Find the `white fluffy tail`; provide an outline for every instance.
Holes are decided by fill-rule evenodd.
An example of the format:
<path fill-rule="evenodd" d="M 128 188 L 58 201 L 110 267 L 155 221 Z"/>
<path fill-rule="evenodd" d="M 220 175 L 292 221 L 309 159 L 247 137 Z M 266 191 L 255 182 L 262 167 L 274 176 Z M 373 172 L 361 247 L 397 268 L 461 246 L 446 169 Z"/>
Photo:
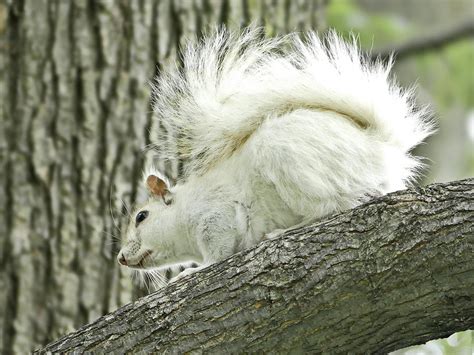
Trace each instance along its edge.
<path fill-rule="evenodd" d="M 240 35 L 221 30 L 197 44 L 188 48 L 184 55 L 184 66 L 182 70 L 175 69 L 161 75 L 156 79 L 154 87 L 155 108 L 168 132 L 174 133 L 176 146 L 168 152 L 168 158 L 179 158 L 186 162 L 184 175 L 203 174 L 220 161 L 229 157 L 253 134 L 266 119 L 271 119 L 300 108 L 335 111 L 353 121 L 363 129 L 369 130 L 378 139 L 406 153 L 433 132 L 433 126 L 425 110 L 414 108 L 413 90 L 403 90 L 388 77 L 392 63 L 384 64 L 380 61 L 373 63 L 359 52 L 355 39 L 350 43 L 345 42 L 334 32 L 330 32 L 322 41 L 312 31 L 303 39 L 294 34 L 274 39 L 262 39 L 258 30 L 249 30 Z M 155 136 L 154 141 L 158 143 L 164 138 Z"/>

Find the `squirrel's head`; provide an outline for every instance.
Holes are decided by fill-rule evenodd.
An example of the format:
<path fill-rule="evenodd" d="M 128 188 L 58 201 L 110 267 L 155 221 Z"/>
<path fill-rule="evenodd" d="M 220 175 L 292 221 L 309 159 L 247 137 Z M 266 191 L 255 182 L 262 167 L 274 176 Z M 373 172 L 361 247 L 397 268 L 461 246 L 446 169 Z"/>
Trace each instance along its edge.
<path fill-rule="evenodd" d="M 165 263 L 173 257 L 173 237 L 172 233 L 174 221 L 173 214 L 173 195 L 169 180 L 159 173 L 155 172 L 146 176 L 145 183 L 151 195 L 148 201 L 133 212 L 127 230 L 127 238 L 117 257 L 119 264 L 138 269 L 147 269 L 160 266 Z"/>

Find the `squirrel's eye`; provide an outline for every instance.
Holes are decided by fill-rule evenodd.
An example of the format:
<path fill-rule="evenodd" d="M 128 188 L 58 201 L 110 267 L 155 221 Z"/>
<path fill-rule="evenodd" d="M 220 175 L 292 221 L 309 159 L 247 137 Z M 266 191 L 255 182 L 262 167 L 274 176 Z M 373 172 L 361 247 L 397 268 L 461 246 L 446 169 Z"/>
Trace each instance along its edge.
<path fill-rule="evenodd" d="M 148 211 L 144 210 L 142 211 L 140 211 L 136 216 L 136 226 L 138 226 L 138 224 L 142 222 L 148 215 Z"/>

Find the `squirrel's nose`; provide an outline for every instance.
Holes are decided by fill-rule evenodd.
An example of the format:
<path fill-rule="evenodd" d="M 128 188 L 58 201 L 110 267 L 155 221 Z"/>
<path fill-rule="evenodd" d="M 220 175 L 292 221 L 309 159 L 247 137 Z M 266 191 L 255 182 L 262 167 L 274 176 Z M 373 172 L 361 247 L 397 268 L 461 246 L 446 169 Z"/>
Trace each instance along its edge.
<path fill-rule="evenodd" d="M 127 262 L 125 257 L 122 252 L 123 251 L 120 251 L 117 257 L 118 263 L 122 265 L 127 265 Z"/>

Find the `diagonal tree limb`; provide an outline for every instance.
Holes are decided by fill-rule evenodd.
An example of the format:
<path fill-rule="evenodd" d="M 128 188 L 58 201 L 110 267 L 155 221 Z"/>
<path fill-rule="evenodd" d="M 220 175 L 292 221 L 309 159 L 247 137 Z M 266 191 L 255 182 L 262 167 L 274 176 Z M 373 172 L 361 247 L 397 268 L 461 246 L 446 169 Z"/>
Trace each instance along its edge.
<path fill-rule="evenodd" d="M 252 249 L 237 254 L 228 259 L 119 309 L 48 345 L 37 352 L 99 351 L 119 353 L 140 351 L 166 353 L 197 351 L 221 353 L 276 351 L 285 352 L 292 350 L 316 353 L 324 352 L 335 353 L 383 353 L 448 335 L 454 332 L 474 328 L 474 179 L 454 182 L 396 192 L 316 224 L 287 232 L 281 238 L 263 242 Z"/>
<path fill-rule="evenodd" d="M 406 42 L 397 46 L 384 48 L 371 52 L 370 55 L 373 60 L 380 58 L 386 61 L 393 52 L 398 60 L 399 60 L 408 56 L 428 51 L 437 49 L 463 39 L 474 37 L 474 20 L 469 20 L 441 33 L 433 34 Z"/>

